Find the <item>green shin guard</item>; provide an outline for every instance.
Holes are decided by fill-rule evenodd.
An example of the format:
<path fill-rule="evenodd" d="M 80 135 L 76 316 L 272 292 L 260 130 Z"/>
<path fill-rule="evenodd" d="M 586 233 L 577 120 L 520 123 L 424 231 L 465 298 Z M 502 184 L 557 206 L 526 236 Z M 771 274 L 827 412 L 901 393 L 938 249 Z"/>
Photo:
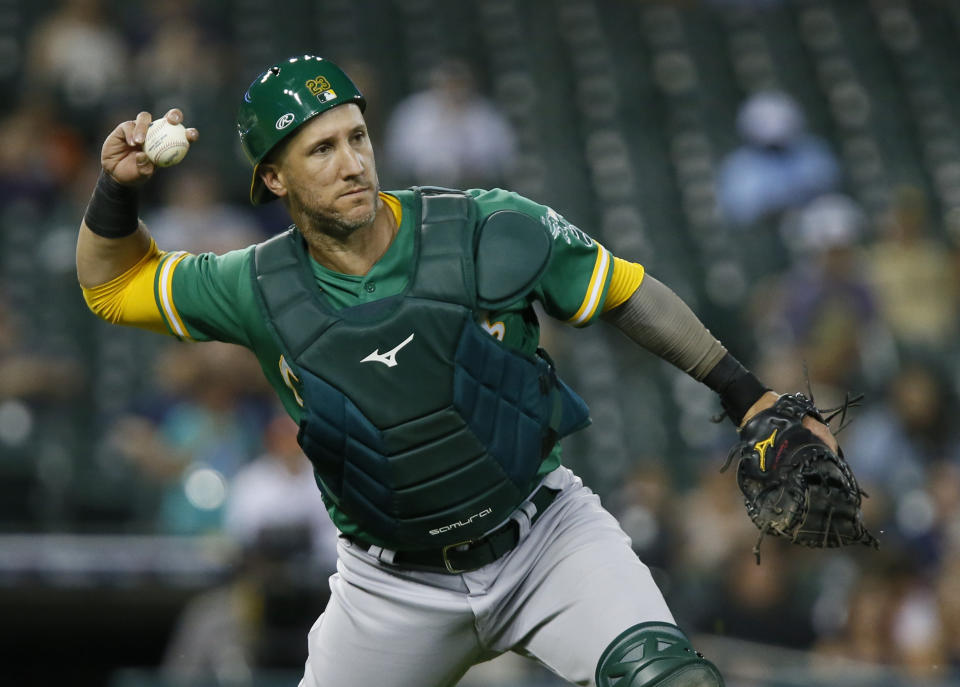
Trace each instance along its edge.
<path fill-rule="evenodd" d="M 688 639 L 677 626 L 659 622 L 644 622 L 629 628 L 612 641 L 603 653 L 598 663 L 595 680 L 598 687 L 724 687 L 724 682 L 717 668 L 692 647 Z"/>

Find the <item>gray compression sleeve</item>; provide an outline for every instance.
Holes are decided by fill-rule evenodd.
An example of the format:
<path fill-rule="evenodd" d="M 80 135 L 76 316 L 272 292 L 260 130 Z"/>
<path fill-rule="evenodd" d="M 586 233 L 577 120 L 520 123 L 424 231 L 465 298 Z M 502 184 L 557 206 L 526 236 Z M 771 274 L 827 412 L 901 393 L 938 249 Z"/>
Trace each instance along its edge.
<path fill-rule="evenodd" d="M 699 381 L 703 380 L 724 356 L 727 351 L 700 321 L 685 302 L 663 283 L 646 274 L 637 290 L 622 304 L 604 314 L 603 318 L 618 328 L 638 344 L 686 372 Z"/>

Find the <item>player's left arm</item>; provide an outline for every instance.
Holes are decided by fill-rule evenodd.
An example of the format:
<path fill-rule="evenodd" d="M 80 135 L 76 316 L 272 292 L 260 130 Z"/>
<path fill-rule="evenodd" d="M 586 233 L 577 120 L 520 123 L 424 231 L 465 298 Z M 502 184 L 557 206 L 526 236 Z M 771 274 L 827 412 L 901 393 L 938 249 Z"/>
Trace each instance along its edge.
<path fill-rule="evenodd" d="M 710 332 L 682 299 L 668 287 L 647 273 L 641 283 L 623 302 L 607 311 L 602 317 L 640 345 L 679 368 L 717 393 L 727 414 L 737 426 L 741 426 L 755 414 L 774 405 L 780 396 L 766 387 L 730 353 Z M 807 415 L 802 423 L 836 452 L 837 443 L 828 427 Z"/>
<path fill-rule="evenodd" d="M 585 327 L 595 322 L 603 312 L 619 305 L 627 299 L 644 279 L 644 266 L 617 258 L 601 244 L 550 208 L 535 206 L 543 209 L 539 219 L 546 227 L 552 239 L 552 250 L 549 264 L 537 286 L 535 295 L 549 315 L 572 326 Z"/>
<path fill-rule="evenodd" d="M 766 400 L 776 401 L 777 395 L 769 392 L 754 375 L 744 368 L 709 331 L 677 294 L 647 273 L 643 266 L 614 256 L 602 245 L 548 208 L 546 218 L 554 242 L 550 264 L 539 285 L 538 296 L 548 314 L 580 328 L 602 319 L 614 325 L 639 345 L 681 369 L 718 393 L 729 416 L 738 425 L 746 419 L 750 411 L 757 412 L 765 406 Z"/>
<path fill-rule="evenodd" d="M 647 273 L 642 265 L 616 257 L 597 241 L 552 209 L 512 193 L 496 190 L 479 195 L 478 201 L 491 200 L 538 219 L 548 231 L 553 243 L 549 263 L 535 290 L 535 295 L 549 315 L 577 327 L 584 327 L 602 318 L 617 327 L 638 344 L 683 370 L 718 393 L 730 418 L 739 426 L 756 413 L 773 405 L 779 396 L 768 389 L 727 351 L 676 293 Z M 837 444 L 827 428 L 818 424 L 809 428 L 833 447 Z M 812 418 L 806 418 L 805 423 L 816 423 Z"/>
<path fill-rule="evenodd" d="M 603 246 L 552 209 L 512 192 L 496 189 L 486 191 L 476 190 L 469 191 L 475 198 L 483 216 L 489 217 L 503 210 L 521 214 L 539 224 L 549 241 L 549 255 L 542 272 L 538 275 L 529 297 L 540 302 L 549 316 L 574 326 L 581 327 L 594 323 L 605 309 L 615 306 L 629 296 L 643 278 L 643 267 L 616 258 Z M 518 245 L 517 250 L 525 250 L 526 246 Z M 531 256 L 531 263 L 539 259 Z"/>

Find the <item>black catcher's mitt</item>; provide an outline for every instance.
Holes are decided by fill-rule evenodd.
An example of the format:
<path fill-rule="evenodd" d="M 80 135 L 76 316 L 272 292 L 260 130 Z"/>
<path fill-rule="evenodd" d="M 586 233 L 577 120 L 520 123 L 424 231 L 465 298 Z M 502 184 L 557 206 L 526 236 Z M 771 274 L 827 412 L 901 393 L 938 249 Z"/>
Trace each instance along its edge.
<path fill-rule="evenodd" d="M 754 550 L 759 564 L 759 545 L 766 533 L 788 538 L 794 543 L 812 547 L 836 547 L 856 543 L 877 547 L 878 543 L 862 524 L 861 496 L 867 496 L 860 488 L 842 452 L 835 453 L 820 439 L 801 424 L 807 414 L 824 424 L 860 399 L 848 400 L 840 408 L 829 410 L 834 413 L 825 419 L 810 399 L 800 393 L 781 396 L 773 406 L 756 414 L 739 430 L 740 441 L 733 446 L 722 469 L 726 471 L 734 457 L 738 458 L 737 479 L 750 518 L 760 530 L 760 537 Z"/>

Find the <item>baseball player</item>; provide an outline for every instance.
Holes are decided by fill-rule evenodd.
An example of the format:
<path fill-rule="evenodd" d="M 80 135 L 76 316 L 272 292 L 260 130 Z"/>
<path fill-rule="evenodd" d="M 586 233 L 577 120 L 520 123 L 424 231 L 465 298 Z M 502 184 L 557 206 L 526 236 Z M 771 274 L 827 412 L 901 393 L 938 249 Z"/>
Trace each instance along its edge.
<path fill-rule="evenodd" d="M 724 409 L 739 424 L 778 399 L 733 358 L 674 293 L 635 264 L 618 258 L 553 210 L 504 190 L 411 189 L 381 192 L 363 114 L 365 98 L 336 64 L 318 57 L 298 56 L 272 66 L 256 78 L 242 98 L 237 121 L 241 144 L 253 167 L 250 197 L 254 205 L 280 199 L 294 221 L 290 229 L 264 242 L 223 256 L 160 251 L 138 216 L 137 190 L 156 170 L 141 148 L 152 116 L 145 112 L 115 128 L 103 144 L 101 175 L 80 229 L 77 252 L 78 277 L 90 308 L 102 318 L 195 341 L 221 340 L 251 348 L 288 413 L 299 425 L 298 438 L 340 536 L 338 572 L 330 578 L 330 602 L 310 632 L 302 687 L 358 684 L 385 687 L 439 687 L 455 684 L 471 665 L 510 651 L 534 658 L 570 683 L 600 687 L 722 686 L 718 669 L 691 646 L 623 531 L 593 493 L 560 462 L 559 440 L 589 423 L 586 404 L 561 379 L 539 344 L 535 301 L 552 317 L 582 328 L 602 318 L 719 393 Z M 827 426 L 805 417 L 810 429 L 837 447 Z M 183 121 L 176 108 L 165 115 L 172 124 Z"/>

